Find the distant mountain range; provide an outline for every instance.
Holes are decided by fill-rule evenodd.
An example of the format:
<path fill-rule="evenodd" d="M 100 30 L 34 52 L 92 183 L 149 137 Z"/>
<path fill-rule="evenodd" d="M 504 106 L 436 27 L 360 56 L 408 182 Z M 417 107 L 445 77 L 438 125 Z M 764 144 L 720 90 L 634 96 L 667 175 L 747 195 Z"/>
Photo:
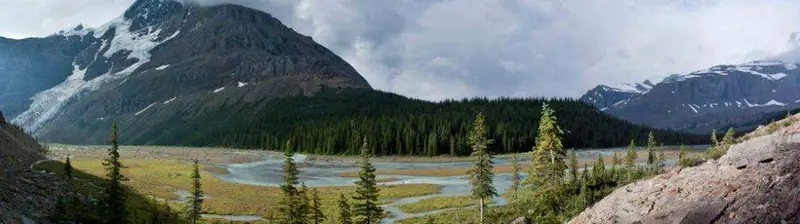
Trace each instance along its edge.
<path fill-rule="evenodd" d="M 614 86 L 600 85 L 589 91 L 579 99 L 584 102 L 592 105 L 604 112 L 637 123 L 661 128 L 699 133 L 708 133 L 715 129 L 725 129 L 732 127 L 741 130 L 753 129 L 767 117 L 772 118 L 776 112 L 790 110 L 800 105 L 800 64 L 794 63 L 797 52 L 791 51 L 767 60 L 731 65 L 719 65 L 706 69 L 685 74 L 672 75 L 657 83 L 646 81 L 641 84 Z"/>

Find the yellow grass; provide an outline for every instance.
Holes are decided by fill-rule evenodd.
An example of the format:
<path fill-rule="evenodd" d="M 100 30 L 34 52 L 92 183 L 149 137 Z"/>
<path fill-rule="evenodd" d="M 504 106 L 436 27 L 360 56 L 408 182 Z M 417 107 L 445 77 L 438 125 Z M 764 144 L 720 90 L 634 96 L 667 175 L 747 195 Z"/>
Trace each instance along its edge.
<path fill-rule="evenodd" d="M 271 219 L 278 218 L 277 207 L 280 197 L 280 190 L 276 187 L 259 186 L 242 184 L 223 181 L 204 171 L 201 175 L 201 182 L 207 198 L 204 203 L 204 212 L 209 214 L 230 215 L 256 215 Z M 175 192 L 179 190 L 189 190 L 191 182 L 190 178 L 191 164 L 177 160 L 135 159 L 127 160 L 123 159 L 122 162 L 125 167 L 122 172 L 130 180 L 124 183 L 129 186 L 137 193 L 143 195 L 148 195 L 175 201 L 180 199 Z M 393 199 L 426 195 L 440 192 L 441 186 L 432 184 L 410 184 L 406 185 L 380 186 L 380 200 L 385 203 Z M 354 186 L 346 186 L 342 187 L 318 187 L 323 205 L 323 211 L 332 216 L 336 210 L 335 204 L 340 194 L 344 193 L 349 198 L 354 192 Z M 105 171 L 100 160 L 73 160 L 72 164 L 75 169 L 97 176 L 103 176 Z M 54 169 L 59 166 L 40 166 L 46 169 Z"/>
<path fill-rule="evenodd" d="M 399 208 L 407 213 L 420 213 L 444 209 L 451 208 L 467 207 L 469 206 L 478 205 L 478 201 L 472 197 L 466 196 L 451 196 L 449 197 L 438 197 L 421 200 L 417 202 L 403 205 L 402 204 Z"/>

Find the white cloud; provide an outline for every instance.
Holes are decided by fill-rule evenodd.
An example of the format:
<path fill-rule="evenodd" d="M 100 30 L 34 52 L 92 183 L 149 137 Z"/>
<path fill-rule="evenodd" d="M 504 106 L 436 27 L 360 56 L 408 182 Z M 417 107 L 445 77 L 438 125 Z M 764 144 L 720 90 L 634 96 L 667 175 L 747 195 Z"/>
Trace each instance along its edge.
<path fill-rule="evenodd" d="M 689 72 L 722 63 L 735 63 L 764 58 L 785 50 L 791 33 L 800 29 L 800 0 L 608 0 L 602 1 L 580 0 L 451 0 L 429 1 L 404 0 L 388 1 L 340 0 L 193 0 L 205 4 L 229 2 L 263 10 L 274 15 L 299 32 L 309 35 L 347 60 L 376 88 L 425 99 L 435 99 L 501 95 L 516 96 L 578 96 L 594 85 L 641 81 L 645 79 L 659 80 L 671 73 Z M 122 13 L 131 0 L 84 0 L 74 1 L 40 0 L 20 1 L 0 0 L 3 5 L 11 5 L 0 10 L 0 34 L 14 37 L 48 34 L 82 21 L 92 24 L 99 24 Z"/>

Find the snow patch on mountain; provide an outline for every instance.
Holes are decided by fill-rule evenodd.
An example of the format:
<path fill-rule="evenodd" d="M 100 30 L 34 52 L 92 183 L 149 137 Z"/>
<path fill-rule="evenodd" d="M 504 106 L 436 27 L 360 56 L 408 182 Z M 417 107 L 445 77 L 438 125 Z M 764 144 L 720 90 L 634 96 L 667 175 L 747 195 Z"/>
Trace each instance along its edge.
<path fill-rule="evenodd" d="M 133 116 L 137 116 L 145 112 L 157 104 L 155 103 L 153 103 L 151 104 L 145 108 L 141 110 L 134 114 L 136 115 Z"/>
<path fill-rule="evenodd" d="M 240 82 L 239 81 L 237 87 L 240 88 L 245 86 L 249 84 L 248 83 Z"/>
<path fill-rule="evenodd" d="M 159 41 L 160 29 L 155 30 L 151 27 L 138 32 L 129 32 L 131 22 L 120 17 L 96 29 L 86 29 L 87 31 L 73 32 L 72 35 L 76 35 L 94 33 L 95 37 L 99 38 L 114 26 L 115 33 L 109 49 L 102 55 L 107 58 L 111 57 L 114 53 L 125 50 L 130 52 L 128 59 L 139 59 L 136 63 L 116 73 L 101 75 L 89 81 L 83 81 L 86 70 L 80 70 L 78 65 L 73 62 L 74 69 L 71 75 L 63 82 L 50 89 L 38 93 L 31 98 L 32 102 L 29 108 L 11 121 L 21 126 L 36 136 L 38 131 L 48 122 L 63 112 L 64 107 L 72 100 L 78 98 L 87 92 L 95 91 L 105 84 L 127 77 L 141 66 L 150 61 L 150 51 L 157 46 L 177 36 L 181 31 L 177 31 L 170 36 Z M 107 44 L 104 39 L 103 45 Z"/>
<path fill-rule="evenodd" d="M 171 66 L 169 65 L 164 65 L 160 66 L 154 69 L 157 70 L 163 70 Z"/>
<path fill-rule="evenodd" d="M 174 97 L 162 103 L 163 104 L 169 104 L 177 99 L 177 97 Z"/>
<path fill-rule="evenodd" d="M 226 87 L 223 87 L 213 90 L 213 93 L 218 93 L 224 90 L 225 88 Z"/>

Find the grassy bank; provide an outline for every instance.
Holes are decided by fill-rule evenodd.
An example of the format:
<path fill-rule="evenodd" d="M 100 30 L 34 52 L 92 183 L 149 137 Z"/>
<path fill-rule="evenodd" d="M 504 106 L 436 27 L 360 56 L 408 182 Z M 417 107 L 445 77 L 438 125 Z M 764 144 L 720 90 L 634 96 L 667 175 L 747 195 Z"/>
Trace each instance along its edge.
<path fill-rule="evenodd" d="M 256 215 L 271 219 L 277 218 L 277 204 L 280 197 L 280 190 L 276 187 L 248 185 L 223 181 L 215 177 L 210 172 L 201 172 L 201 182 L 207 197 L 204 204 L 204 213 L 224 215 L 232 214 L 239 215 Z M 186 190 L 190 188 L 190 179 L 191 163 L 174 160 L 148 159 L 133 159 L 121 161 L 125 167 L 122 172 L 130 179 L 126 183 L 135 193 L 169 200 L 180 203 L 181 199 L 176 192 L 180 190 Z M 380 186 L 380 200 L 385 203 L 401 198 L 418 196 L 439 193 L 441 186 L 432 184 L 409 184 L 404 185 Z M 324 210 L 326 214 L 335 214 L 336 210 L 335 203 L 341 193 L 349 196 L 353 194 L 355 188 L 351 186 L 344 186 L 340 187 L 323 187 L 317 188 L 320 192 Z M 75 169 L 95 176 L 103 176 L 105 172 L 101 160 L 73 160 L 72 164 Z M 38 164 L 34 169 L 60 173 L 63 165 L 61 161 L 50 161 Z M 84 190 L 88 192 L 96 192 L 101 190 L 88 184 Z M 176 203 L 176 209 L 180 209 L 180 204 Z"/>

